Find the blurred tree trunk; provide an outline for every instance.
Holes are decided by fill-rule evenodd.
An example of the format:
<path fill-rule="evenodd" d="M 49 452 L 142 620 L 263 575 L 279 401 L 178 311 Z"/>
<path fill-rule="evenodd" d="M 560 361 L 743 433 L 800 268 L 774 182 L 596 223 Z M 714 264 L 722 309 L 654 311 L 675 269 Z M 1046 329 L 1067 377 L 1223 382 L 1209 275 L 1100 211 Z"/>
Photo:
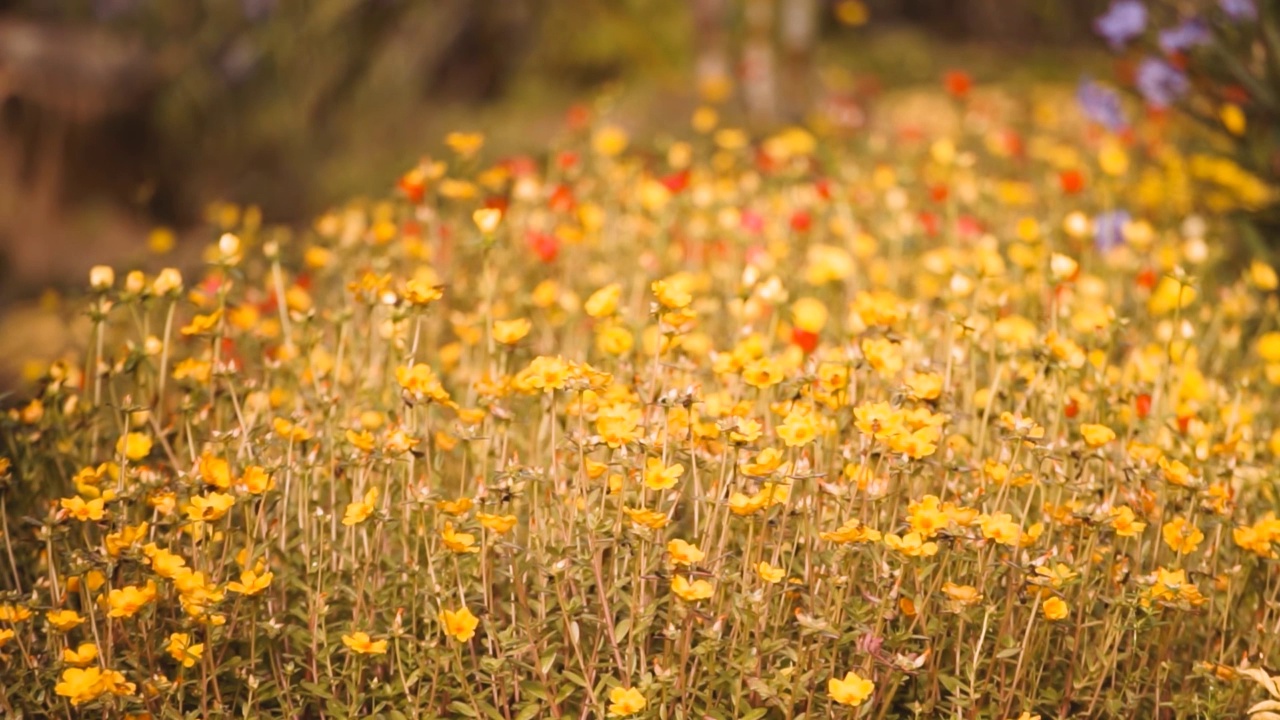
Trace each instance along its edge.
<path fill-rule="evenodd" d="M 692 8 L 694 31 L 695 63 L 695 78 L 699 89 L 705 94 L 711 94 L 712 88 L 720 87 L 731 77 L 729 58 L 727 16 L 728 0 L 692 0 Z"/>
<path fill-rule="evenodd" d="M 801 120 L 812 102 L 813 59 L 819 24 L 819 0 L 781 0 L 780 31 L 780 43 L 783 55 L 784 112 L 790 121 Z"/>
<path fill-rule="evenodd" d="M 775 122 L 778 114 L 777 79 L 776 60 L 773 40 L 774 18 L 774 0 L 746 0 L 745 11 L 745 34 L 742 55 L 742 93 L 749 119 L 756 125 L 768 125 Z"/>

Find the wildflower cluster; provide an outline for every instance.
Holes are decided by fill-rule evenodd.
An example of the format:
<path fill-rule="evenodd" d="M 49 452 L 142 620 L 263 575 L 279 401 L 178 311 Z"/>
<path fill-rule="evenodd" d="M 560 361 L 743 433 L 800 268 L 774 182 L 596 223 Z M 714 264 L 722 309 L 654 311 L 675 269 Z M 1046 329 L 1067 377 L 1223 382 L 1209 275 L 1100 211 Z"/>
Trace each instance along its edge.
<path fill-rule="evenodd" d="M 955 93 L 961 128 L 935 138 L 906 125 L 841 144 L 796 127 L 758 140 L 701 107 L 688 138 L 636 149 L 622 128 L 579 114 L 545 156 L 484 163 L 482 135 L 451 134 L 448 156 L 412 167 L 388 200 L 336 207 L 303 233 L 231 220 L 209 246 L 203 273 L 93 271 L 88 352 L 50 365 L 34 398 L 3 416 L 0 672 L 6 711 L 61 714 L 69 707 L 141 717 L 249 715 L 517 718 L 626 716 L 744 718 L 819 716 L 1145 717 L 1238 715 L 1256 689 L 1238 679 L 1240 663 L 1276 664 L 1280 614 L 1275 460 L 1280 453 L 1280 335 L 1276 273 L 1259 262 L 1240 275 L 1219 265 L 1217 208 L 1242 200 L 1221 186 L 1204 195 L 1168 124 L 1118 134 L 1039 102 L 1027 116 L 973 93 L 967 82 Z"/>

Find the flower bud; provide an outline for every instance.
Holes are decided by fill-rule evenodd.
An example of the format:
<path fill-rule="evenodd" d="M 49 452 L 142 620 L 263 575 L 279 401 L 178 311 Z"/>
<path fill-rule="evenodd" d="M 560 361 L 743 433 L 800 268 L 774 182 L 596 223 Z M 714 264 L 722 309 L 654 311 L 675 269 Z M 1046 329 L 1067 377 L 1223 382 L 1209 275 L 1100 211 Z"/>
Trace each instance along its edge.
<path fill-rule="evenodd" d="M 100 291 L 104 291 L 109 289 L 113 286 L 115 278 L 114 271 L 110 266 L 99 265 L 91 268 L 89 277 L 91 287 L 95 290 Z"/>

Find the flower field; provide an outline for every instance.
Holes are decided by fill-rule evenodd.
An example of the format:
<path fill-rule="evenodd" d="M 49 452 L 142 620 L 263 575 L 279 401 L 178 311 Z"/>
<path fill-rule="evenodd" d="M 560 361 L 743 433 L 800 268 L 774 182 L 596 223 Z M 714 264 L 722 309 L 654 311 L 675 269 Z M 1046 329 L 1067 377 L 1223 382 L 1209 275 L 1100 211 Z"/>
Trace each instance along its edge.
<path fill-rule="evenodd" d="M 709 105 L 663 139 L 635 141 L 610 118 L 578 111 L 536 157 L 488 158 L 480 134 L 451 134 L 446 155 L 415 165 L 384 198 L 336 207 L 303 232 L 261 224 L 254 212 L 224 207 L 199 271 L 95 268 L 82 303 L 92 323 L 87 352 L 48 366 L 35 394 L 2 417 L 4 551 L 0 555 L 0 696 L 6 716 L 92 717 L 687 718 L 1207 718 L 1270 717 L 1280 645 L 1276 455 L 1280 455 L 1280 299 L 1275 271 L 1261 261 L 1233 264 L 1230 212 L 1268 202 L 1270 190 L 1171 117 L 1157 114 L 1120 132 L 1033 97 L 995 104 L 958 76 L 947 79 L 956 127 L 940 134 L 906 122 L 853 137 L 797 127 L 760 138 L 725 124 Z"/>

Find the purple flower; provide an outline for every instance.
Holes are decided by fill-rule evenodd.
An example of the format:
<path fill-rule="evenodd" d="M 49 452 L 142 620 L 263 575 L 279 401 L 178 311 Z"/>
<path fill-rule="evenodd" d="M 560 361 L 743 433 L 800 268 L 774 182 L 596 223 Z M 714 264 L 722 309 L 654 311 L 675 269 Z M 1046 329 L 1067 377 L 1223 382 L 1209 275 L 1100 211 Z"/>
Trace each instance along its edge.
<path fill-rule="evenodd" d="M 1178 70 L 1164 60 L 1153 57 L 1145 57 L 1139 65 L 1136 74 L 1136 84 L 1139 91 L 1149 104 L 1157 108 L 1166 108 L 1174 103 L 1187 92 L 1189 85 L 1187 78 Z"/>
<path fill-rule="evenodd" d="M 1123 244 L 1124 240 L 1123 229 L 1132 220 L 1129 212 L 1125 210 L 1115 210 L 1098 215 L 1094 220 L 1095 241 L 1095 248 L 1100 252 L 1107 252 Z"/>
<path fill-rule="evenodd" d="M 1138 0 L 1113 0 L 1106 13 L 1097 17 L 1094 23 L 1094 30 L 1107 40 L 1113 50 L 1122 49 L 1128 41 L 1142 34 L 1146 26 L 1147 12 L 1145 6 Z"/>
<path fill-rule="evenodd" d="M 1088 119 L 1115 133 L 1128 125 L 1122 109 L 1120 96 L 1117 92 L 1085 76 L 1081 80 L 1076 93 L 1076 98 L 1081 110 Z"/>
<path fill-rule="evenodd" d="M 1258 12 L 1255 0 L 1219 0 L 1219 6 L 1224 13 L 1232 20 L 1256 20 L 1258 16 Z"/>
<path fill-rule="evenodd" d="M 1176 26 L 1160 31 L 1158 38 L 1158 44 L 1166 54 L 1171 54 L 1205 44 L 1210 41 L 1211 35 L 1208 26 L 1198 18 L 1191 18 Z"/>

